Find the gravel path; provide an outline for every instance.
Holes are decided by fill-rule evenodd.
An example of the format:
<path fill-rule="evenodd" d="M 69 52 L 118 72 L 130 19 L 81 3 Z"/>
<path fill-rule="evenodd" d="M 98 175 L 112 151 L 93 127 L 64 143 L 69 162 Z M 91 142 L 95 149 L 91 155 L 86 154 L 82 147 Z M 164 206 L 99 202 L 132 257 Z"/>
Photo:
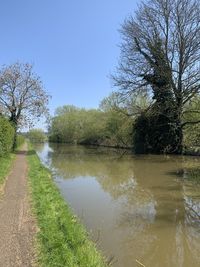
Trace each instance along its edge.
<path fill-rule="evenodd" d="M 26 159 L 27 145 L 25 144 L 22 151 L 17 154 L 12 170 L 10 174 L 7 178 L 6 184 L 4 188 L 4 193 L 0 200 L 0 267 L 24 266 L 22 267 L 34 266 L 34 256 L 33 245 L 34 237 L 36 230 L 35 223 L 31 215 L 29 199 L 28 193 L 27 176 L 27 170 L 28 168 Z"/>

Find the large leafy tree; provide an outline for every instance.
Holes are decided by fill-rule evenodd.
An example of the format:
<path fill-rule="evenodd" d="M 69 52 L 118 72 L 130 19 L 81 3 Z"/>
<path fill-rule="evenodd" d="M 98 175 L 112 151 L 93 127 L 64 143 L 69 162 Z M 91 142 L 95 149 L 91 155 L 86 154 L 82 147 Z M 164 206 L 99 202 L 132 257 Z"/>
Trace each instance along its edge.
<path fill-rule="evenodd" d="M 21 126 L 25 126 L 33 124 L 34 120 L 37 119 L 37 120 L 43 115 L 47 115 L 48 111 L 47 106 L 49 97 L 46 91 L 44 89 L 40 77 L 33 73 L 33 66 L 30 64 L 24 64 L 16 63 L 11 65 L 3 67 L 0 71 L 0 105 L 1 113 L 9 118 L 14 127 L 16 131 Z"/>
<path fill-rule="evenodd" d="M 193 124 L 198 123 L 200 119 L 192 121 L 183 121 L 184 107 L 198 95 L 200 91 L 200 67 L 199 63 L 200 57 L 200 0 L 149 0 L 151 1 L 142 2 L 134 17 L 131 16 L 125 20 L 121 30 L 123 41 L 121 47 L 121 58 L 117 72 L 114 76 L 115 85 L 119 87 L 123 96 L 128 98 L 133 93 L 144 90 L 148 90 L 153 100 L 150 117 L 150 121 L 140 120 L 140 128 L 144 124 L 143 131 L 149 131 L 149 122 L 151 125 L 151 132 L 156 134 L 152 140 L 155 140 L 155 136 L 161 139 L 156 141 L 163 144 L 155 149 L 156 153 L 165 151 L 178 153 L 182 153 L 183 128 L 188 124 Z M 150 141 L 150 146 L 155 146 L 156 143 Z"/>
<path fill-rule="evenodd" d="M 47 114 L 47 106 L 49 97 L 43 87 L 40 77 L 33 73 L 33 66 L 30 64 L 25 64 L 15 63 L 15 64 L 3 67 L 0 71 L 0 102 L 1 112 L 9 116 L 11 122 L 17 127 L 23 125 L 32 124 L 36 118 L 38 119 L 42 115 Z"/>

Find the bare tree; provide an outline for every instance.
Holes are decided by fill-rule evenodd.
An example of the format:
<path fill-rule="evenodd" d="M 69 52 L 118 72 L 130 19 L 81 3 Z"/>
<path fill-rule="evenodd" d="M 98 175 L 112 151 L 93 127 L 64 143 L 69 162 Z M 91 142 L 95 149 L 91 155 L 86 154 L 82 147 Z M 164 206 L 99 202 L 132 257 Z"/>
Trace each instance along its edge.
<path fill-rule="evenodd" d="M 42 82 L 38 76 L 33 73 L 33 66 L 30 64 L 25 64 L 15 63 L 15 64 L 8 66 L 3 67 L 0 71 L 0 103 L 1 113 L 9 117 L 9 118 L 16 130 L 21 126 L 25 126 L 29 125 L 33 123 L 34 119 L 39 119 L 41 115 L 48 114 L 47 106 L 49 97 L 43 88 Z"/>
<path fill-rule="evenodd" d="M 175 123 L 179 133 L 179 137 L 177 142 L 178 150 L 181 151 L 182 147 L 182 128 L 189 123 L 198 123 L 200 119 L 195 121 L 183 121 L 184 107 L 189 101 L 193 100 L 195 96 L 199 94 L 200 90 L 200 0 L 151 0 L 146 2 L 142 2 L 134 17 L 132 16 L 125 20 L 121 30 L 123 41 L 121 47 L 121 56 L 119 66 L 116 73 L 113 77 L 115 85 L 119 87 L 123 96 L 128 97 L 134 92 L 139 90 L 148 89 L 153 98 L 162 111 L 163 99 L 167 100 L 164 106 L 169 105 L 175 116 L 174 117 L 176 121 L 170 123 Z"/>

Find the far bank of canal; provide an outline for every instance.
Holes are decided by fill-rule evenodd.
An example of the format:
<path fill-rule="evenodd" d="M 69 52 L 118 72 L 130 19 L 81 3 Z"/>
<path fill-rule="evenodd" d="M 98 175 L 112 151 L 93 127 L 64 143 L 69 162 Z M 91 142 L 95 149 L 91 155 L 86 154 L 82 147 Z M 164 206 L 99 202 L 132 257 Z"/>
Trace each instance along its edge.
<path fill-rule="evenodd" d="M 61 144 L 46 144 L 34 146 L 41 160 L 54 172 L 55 182 L 66 200 L 90 233 L 92 239 L 97 242 L 99 247 L 107 258 L 113 258 L 113 267 L 128 267 L 139 266 L 138 261 L 149 267 L 200 267 L 200 186 L 186 179 L 187 173 L 183 170 L 189 166 L 200 166 L 200 157 L 164 156 L 147 155 L 143 156 L 136 156 L 124 153 L 120 150 L 65 145 Z"/>

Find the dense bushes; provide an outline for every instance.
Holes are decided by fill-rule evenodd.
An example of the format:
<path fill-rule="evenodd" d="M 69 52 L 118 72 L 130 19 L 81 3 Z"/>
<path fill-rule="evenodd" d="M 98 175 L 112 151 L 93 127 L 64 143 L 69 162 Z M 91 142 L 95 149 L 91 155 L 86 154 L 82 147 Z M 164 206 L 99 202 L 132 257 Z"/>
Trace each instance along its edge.
<path fill-rule="evenodd" d="M 2 156 L 9 153 L 11 150 L 13 146 L 14 137 L 15 133 L 14 129 L 8 120 L 3 117 L 0 117 L 0 156 Z"/>
<path fill-rule="evenodd" d="M 53 142 L 77 143 L 80 144 L 103 145 L 107 146 L 130 147 L 132 140 L 131 136 L 132 128 L 132 121 L 130 118 L 123 114 L 114 110 L 109 110 L 105 111 L 98 109 L 89 109 L 91 110 L 82 109 L 72 106 L 65 106 L 60 108 L 56 110 L 56 115 L 53 119 L 49 131 L 49 140 Z"/>
<path fill-rule="evenodd" d="M 157 153 L 155 154 L 164 153 L 172 153 L 177 152 L 177 147 L 179 143 L 178 127 L 176 127 L 176 123 L 171 123 L 167 116 L 164 115 L 164 113 L 156 114 L 150 110 L 149 111 L 137 117 L 135 121 L 133 130 L 134 134 L 134 147 L 135 153 Z"/>
<path fill-rule="evenodd" d="M 150 102 L 148 95 L 142 94 L 134 95 L 131 100 L 124 103 L 117 94 L 113 93 L 101 102 L 99 109 L 85 109 L 72 106 L 65 106 L 58 108 L 49 128 L 49 140 L 53 142 L 58 142 L 108 146 L 121 147 L 132 147 L 136 153 L 176 153 L 181 152 L 183 144 L 185 153 L 199 150 L 200 146 L 200 123 L 194 123 L 199 121 L 200 98 L 191 101 L 184 109 L 184 115 L 181 120 L 176 117 L 172 111 L 174 106 L 167 103 L 161 105 L 158 101 Z"/>
<path fill-rule="evenodd" d="M 11 123 L 5 117 L 1 116 L 0 117 L 0 157 L 6 155 L 13 150 L 13 149 L 15 138 L 16 136 L 16 141 L 15 148 L 17 148 L 23 144 L 25 140 L 24 136 L 20 135 L 16 135 L 15 130 Z"/>

